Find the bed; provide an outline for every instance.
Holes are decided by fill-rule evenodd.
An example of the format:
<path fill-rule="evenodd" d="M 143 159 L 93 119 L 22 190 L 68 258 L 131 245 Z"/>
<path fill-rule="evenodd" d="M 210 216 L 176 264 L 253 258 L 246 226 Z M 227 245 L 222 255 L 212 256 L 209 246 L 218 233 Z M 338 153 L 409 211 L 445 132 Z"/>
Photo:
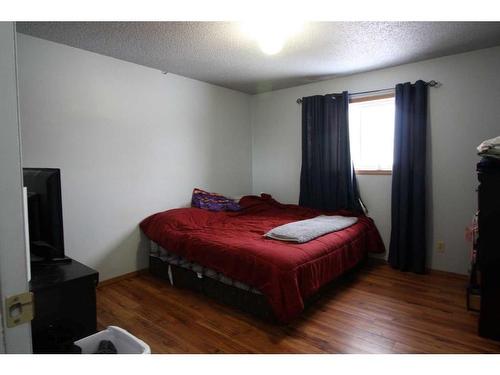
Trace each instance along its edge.
<path fill-rule="evenodd" d="M 260 196 L 245 196 L 239 202 L 242 209 L 236 212 L 217 212 L 196 208 L 178 208 L 154 214 L 142 221 L 140 227 L 150 242 L 150 269 L 153 274 L 167 279 L 175 285 L 197 289 L 226 302 L 262 316 L 271 317 L 282 323 L 288 323 L 299 315 L 304 308 L 304 303 L 322 287 L 354 267 L 364 259 L 368 252 L 380 253 L 384 251 L 382 240 L 372 220 L 366 216 L 338 210 L 335 214 L 347 216 L 358 216 L 358 221 L 353 225 L 338 232 L 330 233 L 303 244 L 284 242 L 262 237 L 266 232 L 273 228 L 290 222 L 312 218 L 322 214 L 333 214 L 295 205 L 281 204 L 267 194 Z"/>

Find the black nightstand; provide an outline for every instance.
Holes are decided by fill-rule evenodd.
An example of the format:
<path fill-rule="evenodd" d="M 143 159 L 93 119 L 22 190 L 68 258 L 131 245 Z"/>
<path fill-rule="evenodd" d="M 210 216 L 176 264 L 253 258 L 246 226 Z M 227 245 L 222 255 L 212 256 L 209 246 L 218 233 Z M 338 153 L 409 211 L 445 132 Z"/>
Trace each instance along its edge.
<path fill-rule="evenodd" d="M 96 287 L 98 283 L 98 272 L 73 259 L 71 263 L 64 264 L 44 265 L 32 264 L 30 288 L 34 295 L 34 319 L 31 324 L 33 348 L 33 353 L 63 353 L 68 351 L 74 341 L 96 332 Z"/>

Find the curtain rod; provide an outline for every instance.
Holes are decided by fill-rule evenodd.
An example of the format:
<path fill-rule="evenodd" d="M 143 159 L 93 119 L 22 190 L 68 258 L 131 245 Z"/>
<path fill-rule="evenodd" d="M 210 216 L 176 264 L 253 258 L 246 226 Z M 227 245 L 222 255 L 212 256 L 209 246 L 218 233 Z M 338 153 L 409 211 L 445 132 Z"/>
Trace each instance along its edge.
<path fill-rule="evenodd" d="M 387 91 L 394 90 L 394 88 L 384 88 L 386 89 L 381 89 L 365 91 L 352 93 L 349 93 L 349 96 L 360 95 L 365 94 L 369 94 L 378 92 L 382 92 Z M 436 87 L 440 85 L 440 83 L 434 80 L 433 80 L 426 82 L 426 85 L 430 87 Z M 299 98 L 295 101 L 299 104 L 303 103 L 302 102 L 302 98 Z"/>

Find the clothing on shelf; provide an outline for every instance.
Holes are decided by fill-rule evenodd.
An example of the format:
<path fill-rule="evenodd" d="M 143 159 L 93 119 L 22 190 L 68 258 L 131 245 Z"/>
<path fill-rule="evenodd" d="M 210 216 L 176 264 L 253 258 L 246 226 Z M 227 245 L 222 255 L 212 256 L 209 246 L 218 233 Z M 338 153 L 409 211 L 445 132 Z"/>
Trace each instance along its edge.
<path fill-rule="evenodd" d="M 482 142 L 477 148 L 478 154 L 482 156 L 498 159 L 500 159 L 500 136 L 494 138 L 488 139 Z"/>

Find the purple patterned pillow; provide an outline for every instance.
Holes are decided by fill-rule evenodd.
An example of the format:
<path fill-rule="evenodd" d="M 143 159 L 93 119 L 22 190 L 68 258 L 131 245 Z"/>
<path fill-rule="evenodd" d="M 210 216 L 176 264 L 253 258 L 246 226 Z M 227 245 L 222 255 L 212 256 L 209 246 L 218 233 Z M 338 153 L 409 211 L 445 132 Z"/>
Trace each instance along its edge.
<path fill-rule="evenodd" d="M 219 194 L 214 193 L 210 193 L 197 188 L 193 190 L 191 206 L 212 211 L 239 211 L 241 208 L 238 203 L 231 199 L 225 197 Z"/>

